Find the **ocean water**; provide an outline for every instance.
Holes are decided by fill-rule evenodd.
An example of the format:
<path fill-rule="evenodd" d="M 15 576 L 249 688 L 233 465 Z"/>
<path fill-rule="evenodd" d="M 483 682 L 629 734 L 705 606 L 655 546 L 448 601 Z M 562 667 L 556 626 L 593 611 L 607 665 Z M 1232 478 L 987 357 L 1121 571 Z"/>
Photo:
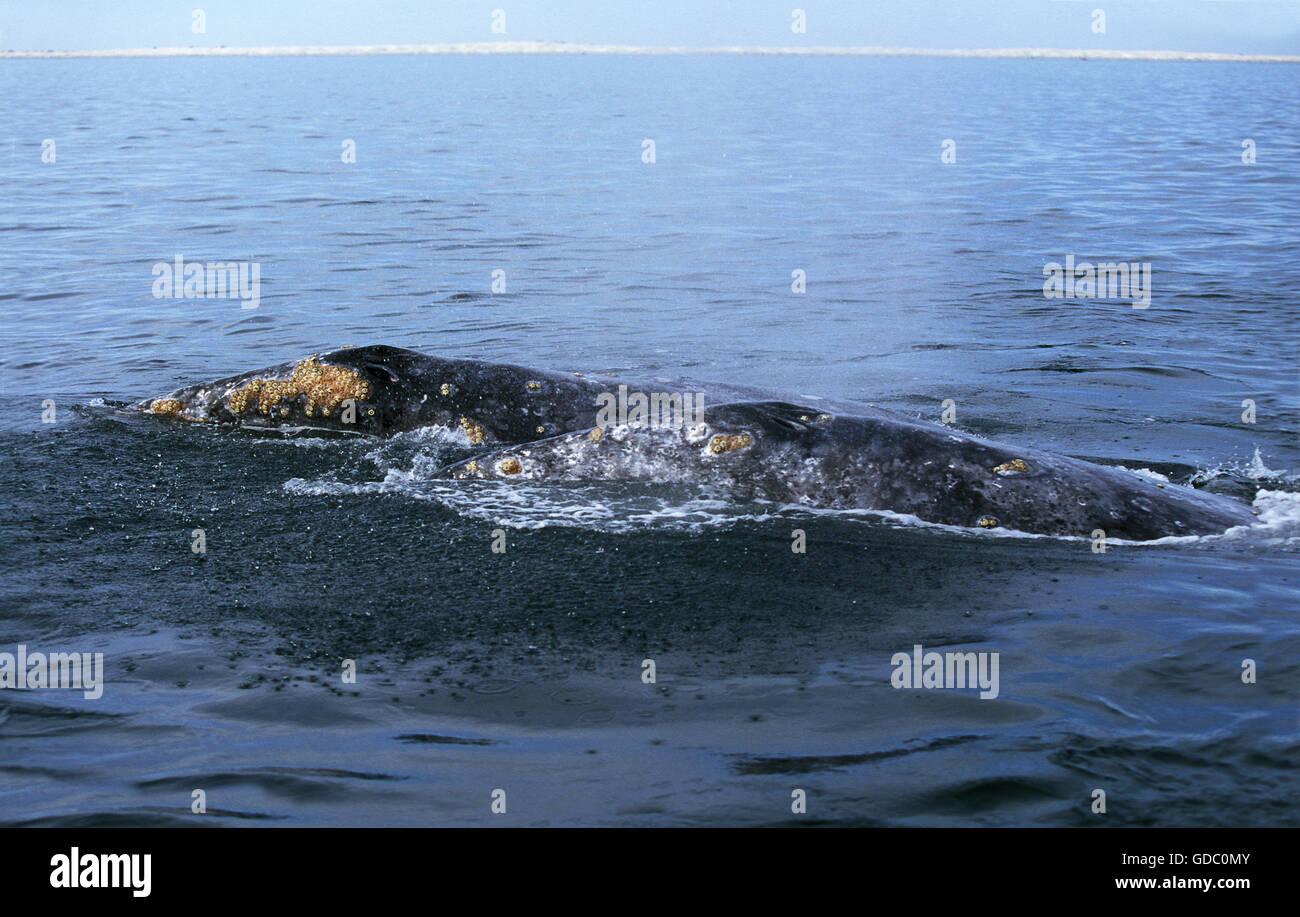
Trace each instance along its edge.
<path fill-rule="evenodd" d="M 0 61 L 0 648 L 105 653 L 104 693 L 7 689 L 0 693 L 0 823 L 52 825 L 1271 825 L 1300 823 L 1300 439 L 1300 136 L 1298 71 L 1290 65 L 936 59 L 506 56 Z M 863 514 L 810 513 L 662 487 L 476 487 L 426 478 L 470 448 L 445 430 L 425 429 L 382 441 L 264 437 L 124 415 L 122 404 L 188 383 L 365 342 L 676 385 L 718 384 L 843 407 L 871 403 L 935 421 L 949 398 L 964 430 L 1163 475 L 1254 502 L 1264 523 L 1248 532 L 1094 551 L 1089 541 L 991 536 Z M 892 688 L 890 658 L 914 647 L 1000 654 L 1000 694 Z M 1043 266 L 1066 259 L 1151 263 L 1152 301 L 1044 298 Z M 176 258 L 258 263 L 261 300 L 155 298 L 153 267 Z M 807 554 L 791 552 L 793 529 L 807 532 Z"/>

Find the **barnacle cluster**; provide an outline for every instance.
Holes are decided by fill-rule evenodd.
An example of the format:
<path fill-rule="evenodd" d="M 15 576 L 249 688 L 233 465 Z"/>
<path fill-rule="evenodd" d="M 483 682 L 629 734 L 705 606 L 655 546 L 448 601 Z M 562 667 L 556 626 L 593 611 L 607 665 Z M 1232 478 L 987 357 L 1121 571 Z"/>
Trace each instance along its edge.
<path fill-rule="evenodd" d="M 526 383 L 526 389 L 531 392 L 536 392 L 541 390 L 542 386 L 541 382 L 533 380 Z"/>
<path fill-rule="evenodd" d="M 177 399 L 159 399 L 152 402 L 150 409 L 151 413 L 159 415 L 170 415 L 179 413 L 185 406 L 183 402 Z"/>
<path fill-rule="evenodd" d="M 982 516 L 978 521 L 978 525 L 983 528 L 991 528 L 999 526 L 999 522 L 995 517 L 989 516 Z"/>
<path fill-rule="evenodd" d="M 999 475 L 1005 475 L 1015 473 L 1028 473 L 1031 469 L 1024 460 L 1018 458 L 1007 462 L 1000 464 L 993 469 L 993 472 Z"/>
<path fill-rule="evenodd" d="M 720 454 L 748 447 L 753 444 L 753 437 L 748 433 L 740 434 L 724 434 L 715 435 L 710 442 L 709 449 L 713 454 Z"/>
<path fill-rule="evenodd" d="M 482 443 L 486 437 L 487 432 L 485 427 L 481 424 L 471 420 L 466 417 L 459 417 L 459 424 L 471 442 L 476 445 Z"/>
<path fill-rule="evenodd" d="M 314 356 L 298 363 L 288 380 L 252 379 L 242 388 L 231 393 L 229 397 L 230 409 L 240 415 L 250 408 L 256 398 L 258 412 L 267 416 L 282 402 L 306 396 L 305 415 L 311 418 L 319 411 L 322 416 L 328 416 L 347 400 L 366 400 L 370 394 L 370 384 L 357 371 L 347 367 L 323 364 Z M 279 409 L 280 416 L 287 416 L 288 406 Z"/>
<path fill-rule="evenodd" d="M 592 442 L 598 442 L 603 437 L 604 429 L 598 426 L 591 429 L 587 435 L 587 439 Z"/>
<path fill-rule="evenodd" d="M 522 472 L 522 463 L 516 458 L 508 458 L 499 464 L 499 470 L 501 474 L 508 475 L 515 475 Z"/>

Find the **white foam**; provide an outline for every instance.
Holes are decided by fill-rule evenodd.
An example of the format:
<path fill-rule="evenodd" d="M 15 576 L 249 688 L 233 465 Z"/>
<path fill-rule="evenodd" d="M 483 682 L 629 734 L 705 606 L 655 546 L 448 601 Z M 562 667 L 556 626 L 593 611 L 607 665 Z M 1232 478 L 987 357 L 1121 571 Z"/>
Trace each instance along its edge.
<path fill-rule="evenodd" d="M 741 521 L 757 522 L 773 517 L 774 513 L 760 512 L 716 496 L 704 494 L 656 493 L 652 486 L 603 484 L 572 486 L 496 481 L 429 480 L 419 469 L 403 470 L 390 469 L 381 481 L 358 483 L 294 478 L 284 483 L 284 491 L 296 496 L 347 496 L 389 494 L 438 503 L 463 517 L 521 531 L 558 527 L 621 533 L 650 529 L 697 531 Z"/>
<path fill-rule="evenodd" d="M 1256 447 L 1251 461 L 1247 463 L 1233 462 L 1223 463 L 1214 467 L 1197 471 L 1191 478 L 1192 484 L 1201 484 L 1222 476 L 1232 476 L 1260 483 L 1293 484 L 1300 482 L 1300 474 L 1269 468 L 1262 458 L 1260 449 Z"/>
<path fill-rule="evenodd" d="M 409 461 L 411 474 L 426 478 L 451 462 L 455 450 L 467 450 L 474 445 L 464 430 L 440 425 L 431 425 L 398 433 L 378 443 L 375 447 L 364 454 L 364 458 L 381 471 L 389 472 L 397 469 L 397 463 Z"/>
<path fill-rule="evenodd" d="M 1168 484 L 1172 483 L 1171 479 L 1166 475 L 1148 468 L 1129 468 L 1122 465 L 1112 466 L 1118 470 L 1127 471 L 1138 476 L 1154 481 L 1158 483 Z"/>
<path fill-rule="evenodd" d="M 1247 539 L 1275 546 L 1300 546 L 1300 493 L 1288 491 L 1259 490 L 1251 506 L 1258 514 L 1256 524 L 1235 527 L 1219 536 L 1208 536 L 1231 541 Z"/>
<path fill-rule="evenodd" d="M 383 475 L 382 480 L 361 482 L 292 479 L 284 483 L 285 492 L 298 496 L 394 495 L 409 499 L 434 502 L 466 518 L 522 531 L 558 527 L 621 533 L 652 529 L 697 531 L 784 518 L 829 517 L 875 525 L 925 529 L 968 538 L 1031 539 L 1078 542 L 1088 540 L 1086 535 L 1044 535 L 1000 527 L 988 529 L 930 522 L 909 514 L 869 509 L 821 509 L 794 504 L 738 503 L 723 494 L 702 492 L 690 484 L 590 482 L 584 483 L 445 479 L 436 476 L 452 455 L 473 445 L 463 431 L 437 425 L 396 435 L 364 455 Z M 1258 518 L 1255 524 L 1235 527 L 1215 536 L 1180 535 L 1147 541 L 1108 538 L 1108 545 L 1141 547 L 1164 546 L 1247 539 L 1274 545 L 1300 544 L 1300 493 L 1261 489 L 1253 502 Z M 1249 468 L 1235 474 L 1253 473 L 1258 481 L 1272 479 L 1281 474 L 1265 466 L 1257 452 Z M 1149 479 L 1169 484 L 1167 476 L 1146 468 L 1125 470 Z"/>
<path fill-rule="evenodd" d="M 346 439 L 296 436 L 286 436 L 282 437 L 263 437 L 252 440 L 253 445 L 257 447 L 270 445 L 275 446 L 285 446 L 316 449 L 327 448 L 337 448 L 348 443 Z"/>

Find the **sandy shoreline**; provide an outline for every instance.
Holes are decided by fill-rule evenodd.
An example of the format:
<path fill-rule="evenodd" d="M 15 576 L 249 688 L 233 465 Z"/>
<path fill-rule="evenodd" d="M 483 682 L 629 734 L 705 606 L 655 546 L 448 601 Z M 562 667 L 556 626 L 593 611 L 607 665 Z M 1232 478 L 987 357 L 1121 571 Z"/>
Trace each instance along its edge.
<path fill-rule="evenodd" d="M 530 41 L 424 44 L 260 46 L 250 47 L 165 47 L 87 50 L 0 51 L 0 58 L 17 59 L 90 58 L 323 56 L 394 55 L 558 54 L 588 55 L 725 55 L 923 57 L 1230 62 L 1261 62 L 1300 63 L 1300 55 L 1134 50 L 1029 48 L 983 49 L 935 49 L 904 47 L 846 46 L 714 46 L 710 47 L 617 45 Z"/>

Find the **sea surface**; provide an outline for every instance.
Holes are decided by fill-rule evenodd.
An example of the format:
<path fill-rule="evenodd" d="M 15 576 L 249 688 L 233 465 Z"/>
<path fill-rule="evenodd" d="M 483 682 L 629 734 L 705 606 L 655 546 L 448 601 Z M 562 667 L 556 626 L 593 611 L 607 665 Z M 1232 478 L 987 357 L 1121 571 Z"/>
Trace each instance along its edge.
<path fill-rule="evenodd" d="M 0 61 L 0 650 L 103 652 L 103 697 L 68 690 L 0 689 L 0 823 L 10 825 L 1300 825 L 1300 72 L 1294 65 L 1017 60 L 479 56 Z M 678 386 L 723 384 L 825 405 L 872 404 L 935 421 L 949 398 L 960 429 L 1165 476 L 1253 502 L 1261 525 L 1219 537 L 1130 545 L 955 530 L 886 517 L 738 503 L 684 488 L 528 485 L 470 490 L 427 474 L 470 450 L 454 433 L 430 428 L 383 440 L 263 436 L 129 415 L 122 405 L 185 384 L 367 342 Z M 999 654 L 999 693 L 892 687 L 892 656 L 924 649 Z M 1043 267 L 1067 258 L 1152 264 L 1152 300 L 1045 298 Z M 261 300 L 156 298 L 154 266 L 184 260 L 258 263 Z"/>

